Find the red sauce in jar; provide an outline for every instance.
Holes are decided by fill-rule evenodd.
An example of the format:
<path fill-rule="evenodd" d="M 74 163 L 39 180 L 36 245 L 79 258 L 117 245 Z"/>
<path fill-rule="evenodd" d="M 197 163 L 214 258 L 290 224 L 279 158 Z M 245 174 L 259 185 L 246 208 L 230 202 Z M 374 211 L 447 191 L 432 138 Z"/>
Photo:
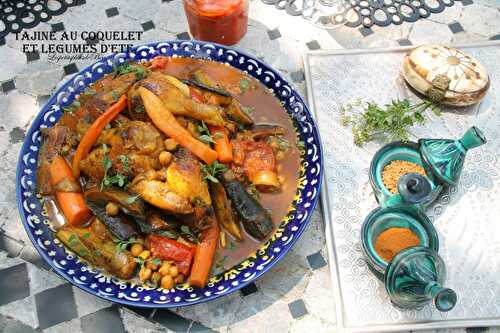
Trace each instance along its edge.
<path fill-rule="evenodd" d="M 196 39 L 208 41 L 228 45 L 235 44 L 240 41 L 247 31 L 249 2 L 248 0 L 184 0 L 184 6 L 191 34 Z"/>

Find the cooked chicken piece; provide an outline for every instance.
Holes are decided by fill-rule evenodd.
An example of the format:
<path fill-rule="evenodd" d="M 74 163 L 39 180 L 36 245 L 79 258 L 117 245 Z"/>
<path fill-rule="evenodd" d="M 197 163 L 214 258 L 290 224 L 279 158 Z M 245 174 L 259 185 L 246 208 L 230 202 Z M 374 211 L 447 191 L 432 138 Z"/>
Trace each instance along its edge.
<path fill-rule="evenodd" d="M 211 207 L 211 200 L 207 184 L 203 178 L 198 160 L 188 151 L 184 149 L 179 149 L 175 154 L 172 162 L 166 170 L 152 171 L 139 175 L 134 180 L 130 189 L 134 192 L 140 194 L 143 199 L 156 207 L 164 209 L 176 214 L 189 214 L 195 212 L 194 207 Z"/>
<path fill-rule="evenodd" d="M 80 163 L 81 170 L 86 174 L 92 178 L 101 180 L 104 175 L 104 150 L 103 145 L 106 144 L 108 148 L 108 152 L 107 156 L 112 162 L 113 169 L 122 174 L 132 177 L 150 170 L 156 170 L 161 167 L 158 157 L 160 152 L 164 150 L 164 145 L 162 136 L 154 126 L 149 123 L 138 121 L 128 121 L 120 127 L 104 130 L 98 139 L 98 146 L 89 153 Z"/>
<path fill-rule="evenodd" d="M 80 168 L 82 172 L 91 178 L 98 180 L 101 180 L 104 176 L 104 166 L 103 162 L 105 155 L 105 151 L 103 147 L 99 146 L 91 151 L 80 163 Z"/>
<path fill-rule="evenodd" d="M 212 125 L 223 126 L 224 122 L 221 113 L 221 109 L 216 106 L 199 103 L 187 96 L 184 91 L 172 84 L 172 80 L 166 77 L 165 75 L 158 72 L 152 72 L 147 78 L 136 83 L 128 93 L 129 109 L 129 114 L 132 119 L 147 119 L 147 115 L 144 110 L 142 100 L 138 94 L 137 89 L 142 86 L 156 94 L 159 97 L 170 112 L 177 116 L 188 116 L 205 122 Z M 181 81 L 180 84 L 184 85 Z"/>
<path fill-rule="evenodd" d="M 211 200 L 206 181 L 203 178 L 201 171 L 200 164 L 194 155 L 186 149 L 179 149 L 174 155 L 174 159 L 167 169 L 167 181 L 174 190 L 177 193 L 189 199 L 192 204 L 206 206 L 206 207 L 211 206 Z"/>
<path fill-rule="evenodd" d="M 149 203 L 159 208 L 167 210 L 173 213 L 182 214 L 189 214 L 193 212 L 193 208 L 188 199 L 174 192 L 167 182 L 163 182 L 158 180 L 141 180 L 131 187 L 130 190 L 141 195 L 142 198 Z"/>
<path fill-rule="evenodd" d="M 125 94 L 138 79 L 136 72 L 133 72 L 113 78 L 110 76 L 106 78 L 92 88 L 97 92 L 93 95 L 85 95 L 85 97 L 80 100 L 81 108 L 76 112 L 76 116 L 80 119 L 80 122 L 92 123 L 95 119 L 113 104 L 114 104 L 121 95 Z"/>

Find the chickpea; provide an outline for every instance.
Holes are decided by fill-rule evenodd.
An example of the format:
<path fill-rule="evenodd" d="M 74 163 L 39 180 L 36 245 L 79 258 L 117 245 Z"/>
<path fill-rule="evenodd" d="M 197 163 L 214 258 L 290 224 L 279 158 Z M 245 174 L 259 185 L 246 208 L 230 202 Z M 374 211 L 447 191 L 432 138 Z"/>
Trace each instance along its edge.
<path fill-rule="evenodd" d="M 174 265 L 170 267 L 169 271 L 169 275 L 173 277 L 173 278 L 177 277 L 179 273 L 178 268 Z"/>
<path fill-rule="evenodd" d="M 179 274 L 174 280 L 176 284 L 180 284 L 184 282 L 184 276 L 181 274 Z"/>
<path fill-rule="evenodd" d="M 178 146 L 178 144 L 174 139 L 170 138 L 169 138 L 164 141 L 164 145 L 166 150 L 171 152 L 176 150 Z"/>
<path fill-rule="evenodd" d="M 166 151 L 162 151 L 159 155 L 159 160 L 162 165 L 165 166 L 169 165 L 172 159 L 172 155 L 170 152 Z"/>
<path fill-rule="evenodd" d="M 162 276 L 170 274 L 169 273 L 170 267 L 171 267 L 170 263 L 166 262 L 164 262 L 161 267 L 160 266 L 159 272 Z"/>
<path fill-rule="evenodd" d="M 133 244 L 130 250 L 131 254 L 135 257 L 137 257 L 142 253 L 144 249 L 142 244 L 136 244 L 138 243 L 134 244 Z"/>
<path fill-rule="evenodd" d="M 150 255 L 150 251 L 148 250 L 144 250 L 139 254 L 138 258 L 139 257 L 144 260 L 147 260 L 148 259 Z"/>
<path fill-rule="evenodd" d="M 106 214 L 110 216 L 114 216 L 118 214 L 119 212 L 119 206 L 112 202 L 108 202 L 105 207 L 106 213 Z"/>
<path fill-rule="evenodd" d="M 153 284 L 158 284 L 162 278 L 161 274 L 157 272 L 153 272 L 151 278 L 151 282 L 155 283 Z"/>
<path fill-rule="evenodd" d="M 143 282 L 149 280 L 152 274 L 152 270 L 146 267 L 142 267 L 140 271 L 139 272 L 139 279 Z"/>
<path fill-rule="evenodd" d="M 147 267 L 153 270 L 154 271 L 158 270 L 159 265 L 154 263 L 152 260 L 150 260 L 146 262 L 146 267 Z"/>
<path fill-rule="evenodd" d="M 174 286 L 174 282 L 173 278 L 170 275 L 166 275 L 161 278 L 161 287 L 165 289 L 172 289 Z"/>

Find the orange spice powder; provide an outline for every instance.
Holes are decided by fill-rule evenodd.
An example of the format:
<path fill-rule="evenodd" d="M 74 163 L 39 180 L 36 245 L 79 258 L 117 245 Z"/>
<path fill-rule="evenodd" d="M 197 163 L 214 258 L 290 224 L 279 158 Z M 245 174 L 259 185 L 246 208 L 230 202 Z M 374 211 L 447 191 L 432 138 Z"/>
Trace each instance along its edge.
<path fill-rule="evenodd" d="M 376 240 L 375 245 L 375 251 L 381 258 L 387 262 L 390 262 L 396 254 L 405 249 L 410 247 L 417 246 L 421 243 L 418 237 L 414 232 L 407 228 L 398 227 L 394 227 L 385 230 L 380 234 Z"/>

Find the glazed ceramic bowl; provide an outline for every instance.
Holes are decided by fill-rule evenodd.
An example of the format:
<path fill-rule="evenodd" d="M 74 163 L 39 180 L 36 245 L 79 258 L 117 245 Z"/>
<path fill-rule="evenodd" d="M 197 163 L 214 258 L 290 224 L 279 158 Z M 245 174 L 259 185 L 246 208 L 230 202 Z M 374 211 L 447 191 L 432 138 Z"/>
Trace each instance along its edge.
<path fill-rule="evenodd" d="M 425 169 L 426 174 L 425 176 L 431 185 L 431 192 L 422 204 L 423 208 L 432 203 L 437 197 L 443 188 L 435 179 L 431 171 L 427 170 L 427 166 L 422 160 L 418 144 L 413 142 L 403 142 L 397 141 L 385 145 L 377 151 L 372 160 L 370 165 L 369 178 L 371 185 L 378 203 L 382 206 L 390 205 L 393 202 L 401 201 L 396 198 L 400 194 L 393 194 L 385 186 L 382 179 L 382 172 L 386 166 L 395 160 L 402 160 L 415 163 L 421 166 Z"/>
<path fill-rule="evenodd" d="M 21 150 L 17 170 L 17 201 L 19 210 L 26 232 L 43 259 L 62 277 L 76 286 L 90 293 L 110 301 L 141 307 L 179 307 L 208 301 L 232 293 L 260 277 L 283 258 L 302 234 L 309 221 L 318 199 L 323 170 L 321 145 L 318 131 L 310 113 L 301 97 L 274 69 L 255 58 L 240 51 L 216 44 L 194 41 L 171 41 L 138 46 L 127 53 L 110 55 L 84 69 L 57 90 L 32 123 Z M 300 182 L 296 195 L 287 215 L 283 219 L 272 237 L 252 256 L 224 272 L 210 279 L 206 287 L 200 289 L 182 285 L 170 290 L 151 289 L 115 278 L 79 260 L 77 256 L 65 248 L 56 238 L 48 220 L 47 214 L 43 212 L 40 199 L 36 192 L 36 174 L 38 154 L 41 141 L 40 128 L 53 126 L 62 114 L 61 108 L 70 104 L 87 86 L 113 70 L 113 66 L 122 64 L 128 60 L 138 61 L 152 58 L 159 55 L 203 58 L 224 63 L 246 72 L 271 90 L 280 101 L 291 118 L 305 146 L 301 155 Z"/>
<path fill-rule="evenodd" d="M 378 278 L 382 280 L 389 263 L 379 256 L 375 250 L 375 243 L 379 235 L 384 231 L 392 227 L 406 228 L 410 229 L 418 238 L 421 246 L 437 252 L 439 248 L 439 239 L 436 230 L 429 219 L 426 215 L 414 210 L 399 207 L 397 208 L 378 208 L 374 210 L 368 215 L 363 223 L 361 231 L 361 240 L 362 250 L 369 268 Z"/>

